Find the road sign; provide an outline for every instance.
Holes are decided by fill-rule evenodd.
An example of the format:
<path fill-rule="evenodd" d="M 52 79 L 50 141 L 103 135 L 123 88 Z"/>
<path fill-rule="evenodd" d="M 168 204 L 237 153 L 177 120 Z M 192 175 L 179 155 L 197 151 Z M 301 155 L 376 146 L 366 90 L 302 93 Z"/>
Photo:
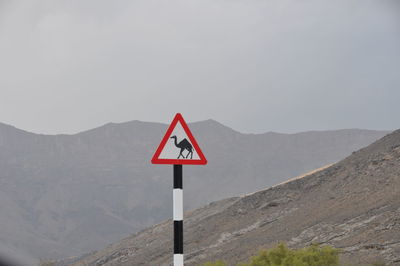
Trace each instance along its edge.
<path fill-rule="evenodd" d="M 207 164 L 207 161 L 181 114 L 178 113 L 173 120 L 155 153 L 151 161 L 154 164 L 173 164 L 173 213 L 174 231 L 173 266 L 184 266 L 183 243 L 183 164 L 202 165 Z"/>
<path fill-rule="evenodd" d="M 154 164 L 166 164 L 181 165 L 185 164 L 194 165 L 202 165 L 207 164 L 207 161 L 199 146 L 197 142 L 183 118 L 181 114 L 177 113 L 175 117 L 162 140 L 151 161 Z"/>

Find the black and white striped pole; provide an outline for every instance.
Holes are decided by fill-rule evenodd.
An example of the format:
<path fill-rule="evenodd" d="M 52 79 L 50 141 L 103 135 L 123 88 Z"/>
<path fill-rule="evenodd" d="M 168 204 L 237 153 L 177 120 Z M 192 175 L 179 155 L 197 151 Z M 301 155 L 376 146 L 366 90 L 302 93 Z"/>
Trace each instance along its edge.
<path fill-rule="evenodd" d="M 154 164 L 173 164 L 173 204 L 174 236 L 173 235 L 174 243 L 173 249 L 174 253 L 173 258 L 174 266 L 184 266 L 183 241 L 183 164 L 194 165 L 203 165 L 207 164 L 207 161 L 181 114 L 177 113 L 175 117 L 168 129 L 154 155 L 151 161 Z"/>
<path fill-rule="evenodd" d="M 183 253 L 183 177 L 182 179 L 183 173 L 183 169 L 182 165 L 173 165 L 173 177 L 174 175 L 173 184 L 173 211 L 174 233 L 174 255 L 173 259 L 174 263 L 174 266 L 184 266 L 183 260 L 184 262 Z"/>

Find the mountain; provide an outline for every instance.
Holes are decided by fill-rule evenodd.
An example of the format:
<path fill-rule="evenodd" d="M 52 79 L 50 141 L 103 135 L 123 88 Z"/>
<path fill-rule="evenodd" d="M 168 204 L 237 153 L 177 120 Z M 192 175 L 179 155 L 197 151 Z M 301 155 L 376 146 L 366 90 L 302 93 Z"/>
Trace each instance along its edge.
<path fill-rule="evenodd" d="M 101 248 L 127 235 L 171 217 L 172 199 L 172 166 L 151 166 L 150 160 L 167 127 L 163 124 L 133 121 L 119 124 L 112 123 L 74 135 L 40 135 L 21 130 L 0 123 L 0 225 L 0 253 L 14 254 L 26 264 L 32 264 L 39 258 L 59 258 L 80 254 Z M 213 120 L 189 124 L 209 162 L 208 166 L 184 167 L 185 209 L 190 210 L 216 200 L 261 189 L 284 181 L 288 178 L 339 160 L 356 150 L 371 143 L 387 133 L 383 131 L 345 130 L 291 134 L 268 133 L 264 134 L 241 134 Z"/>
<path fill-rule="evenodd" d="M 340 162 L 276 186 L 254 193 L 238 197 L 234 197 L 211 203 L 204 207 L 184 214 L 186 265 L 201 265 L 202 262 L 222 259 L 233 265 L 238 262 L 247 260 L 251 255 L 255 255 L 259 249 L 272 247 L 282 241 L 294 248 L 302 247 L 315 243 L 332 245 L 342 250 L 341 261 L 353 265 L 366 265 L 378 261 L 383 261 L 390 265 L 400 265 L 400 129 L 388 135 L 367 147 L 356 152 Z M 85 265 L 170 265 L 172 256 L 172 224 L 169 220 L 140 232 L 110 246 L 106 249 L 90 255 L 72 265 L 78 266 Z"/>

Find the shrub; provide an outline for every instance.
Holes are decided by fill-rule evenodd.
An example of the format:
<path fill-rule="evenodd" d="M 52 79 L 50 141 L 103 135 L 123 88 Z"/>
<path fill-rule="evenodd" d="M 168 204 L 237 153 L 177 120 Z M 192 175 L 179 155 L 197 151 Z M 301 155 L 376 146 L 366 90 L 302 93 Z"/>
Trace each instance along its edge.
<path fill-rule="evenodd" d="M 339 266 L 339 250 L 329 246 L 320 246 L 314 244 L 306 248 L 295 250 L 290 249 L 284 244 L 280 244 L 273 249 L 260 251 L 260 253 L 256 256 L 252 257 L 249 263 L 239 263 L 238 266 Z M 225 262 L 219 261 L 216 262 L 203 264 L 205 266 L 226 266 Z"/>
<path fill-rule="evenodd" d="M 335 266 L 339 265 L 339 250 L 336 249 L 329 246 L 312 245 L 308 247 L 302 249 L 294 250 L 288 249 L 285 244 L 279 244 L 277 247 L 270 250 L 265 250 L 260 252 L 258 256 L 252 257 L 250 263 L 246 264 L 238 264 L 244 266 Z"/>

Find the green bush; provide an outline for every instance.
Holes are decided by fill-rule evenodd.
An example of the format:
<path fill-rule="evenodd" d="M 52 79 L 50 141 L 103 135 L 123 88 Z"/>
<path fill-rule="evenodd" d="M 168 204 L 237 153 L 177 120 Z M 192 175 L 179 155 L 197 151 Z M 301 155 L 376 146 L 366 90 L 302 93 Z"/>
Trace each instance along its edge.
<path fill-rule="evenodd" d="M 317 245 L 312 245 L 308 247 L 302 249 L 294 250 L 288 249 L 285 244 L 279 244 L 276 248 L 269 250 L 261 251 L 258 256 L 254 256 L 249 264 L 241 264 L 241 266 L 335 266 L 339 265 L 339 252 L 338 250 L 328 246 L 321 247 Z"/>
<path fill-rule="evenodd" d="M 308 247 L 302 249 L 294 250 L 290 249 L 284 244 L 279 244 L 277 247 L 270 250 L 264 250 L 259 253 L 259 255 L 252 257 L 249 263 L 239 263 L 238 266 L 339 266 L 339 250 L 329 246 L 312 245 Z M 220 261 L 216 261 L 218 262 L 204 264 L 204 266 L 226 266 L 225 262 Z"/>

